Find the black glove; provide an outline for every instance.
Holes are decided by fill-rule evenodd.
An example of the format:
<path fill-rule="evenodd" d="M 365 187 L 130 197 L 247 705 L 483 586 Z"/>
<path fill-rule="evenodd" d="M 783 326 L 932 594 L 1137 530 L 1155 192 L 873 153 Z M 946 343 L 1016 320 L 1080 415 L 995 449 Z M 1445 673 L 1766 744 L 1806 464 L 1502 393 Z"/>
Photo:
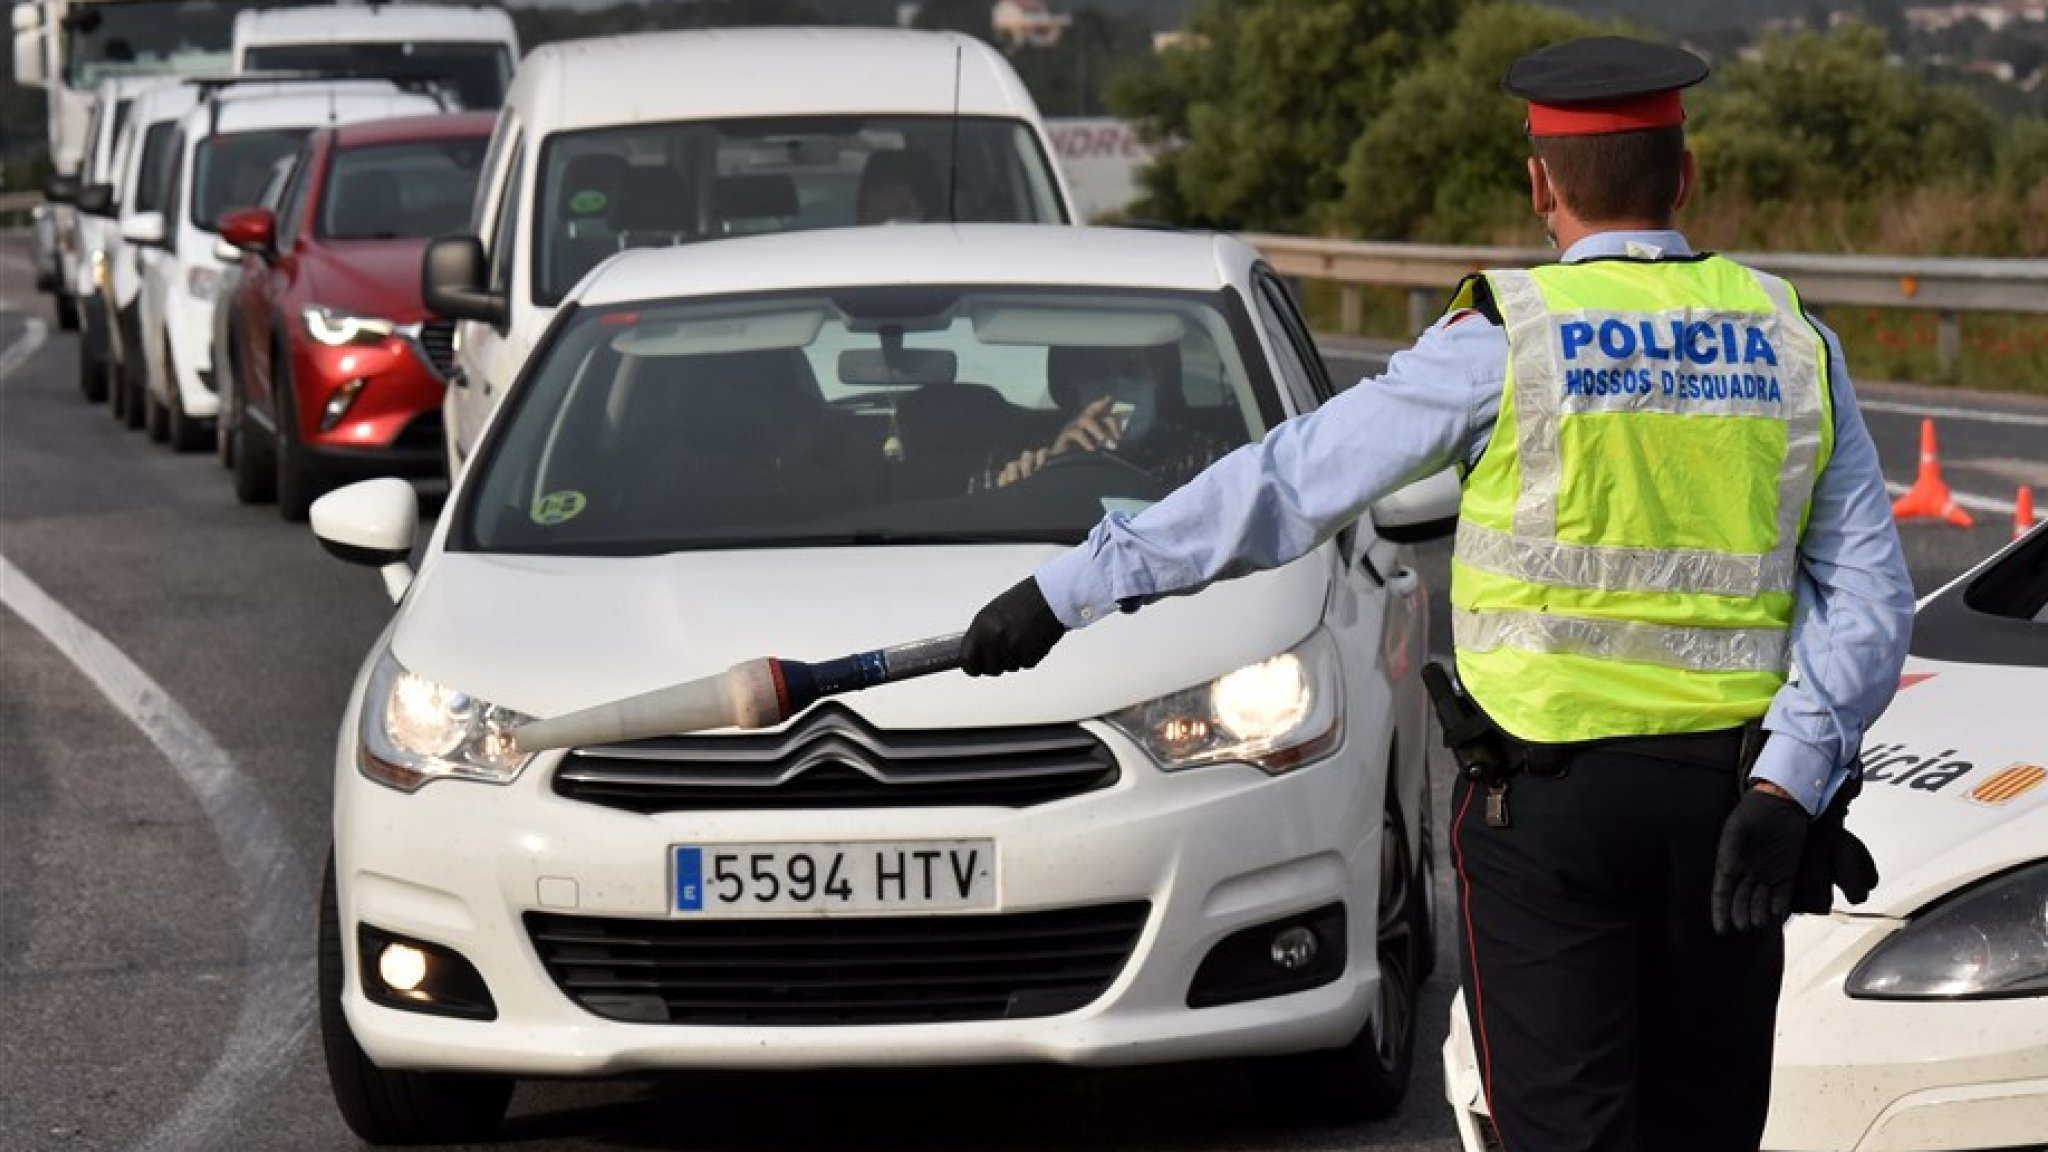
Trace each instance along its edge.
<path fill-rule="evenodd" d="M 1801 861 L 1810 822 L 1807 813 L 1796 801 L 1753 787 L 1746 791 L 1725 823 L 1718 848 L 1711 898 L 1712 923 L 1717 933 L 1763 929 L 1782 923 L 1790 912 L 1794 880 Z"/>
<path fill-rule="evenodd" d="M 1034 578 L 1028 577 L 981 608 L 966 633 L 962 645 L 961 669 L 971 676 L 991 676 L 1036 667 L 1067 630 L 1054 614 Z"/>
<path fill-rule="evenodd" d="M 1840 785 L 1828 806 L 1809 828 L 1799 874 L 1794 887 L 1793 911 L 1825 915 L 1833 906 L 1835 889 L 1839 889 L 1850 905 L 1863 903 L 1880 879 L 1874 859 L 1865 844 L 1845 827 L 1849 805 L 1861 792 L 1861 765 Z"/>

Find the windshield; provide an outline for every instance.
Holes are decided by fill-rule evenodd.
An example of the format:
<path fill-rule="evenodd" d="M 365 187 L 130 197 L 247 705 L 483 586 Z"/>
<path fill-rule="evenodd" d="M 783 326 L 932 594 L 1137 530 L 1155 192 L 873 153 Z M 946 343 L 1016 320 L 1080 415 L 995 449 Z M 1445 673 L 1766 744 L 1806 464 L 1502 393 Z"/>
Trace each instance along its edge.
<path fill-rule="evenodd" d="M 1235 293 L 1189 294 L 1128 290 L 918 286 L 789 293 L 574 312 L 513 396 L 458 515 L 457 546 L 486 551 L 641 555 L 700 548 L 980 541 L 1078 542 L 1106 511 L 1141 509 L 1278 419 L 1277 396 L 1248 335 L 1248 321 Z"/>
<path fill-rule="evenodd" d="M 65 80 L 71 87 L 87 87 L 108 76 L 139 74 L 231 72 L 232 29 L 236 14 L 245 9 L 307 6 L 327 0 L 131 0 L 127 2 L 71 5 L 64 18 Z"/>
<path fill-rule="evenodd" d="M 346 148 L 336 152 L 323 186 L 316 230 L 320 237 L 334 240 L 428 238 L 464 230 L 488 137 L 476 136 Z"/>
<path fill-rule="evenodd" d="M 1059 224 L 1065 217 L 1046 158 L 1027 124 L 1002 119 L 840 115 L 784 119 L 755 119 L 634 125 L 550 136 L 542 153 L 533 298 L 542 305 L 555 304 L 597 263 L 617 251 L 738 235 L 894 222 L 958 221 Z M 957 137 L 960 160 L 957 173 L 951 161 Z"/>
<path fill-rule="evenodd" d="M 495 109 L 502 105 L 514 64 L 503 44 L 470 42 L 422 43 L 370 42 L 366 43 L 327 43 L 254 46 L 247 49 L 245 71 L 303 71 L 344 76 L 436 80 L 452 91 L 465 109 Z"/>
<path fill-rule="evenodd" d="M 214 135 L 203 140 L 196 146 L 191 199 L 191 223 L 205 231 L 216 231 L 219 219 L 229 212 L 256 205 L 276 163 L 294 153 L 311 130 L 307 128 L 280 128 Z"/>

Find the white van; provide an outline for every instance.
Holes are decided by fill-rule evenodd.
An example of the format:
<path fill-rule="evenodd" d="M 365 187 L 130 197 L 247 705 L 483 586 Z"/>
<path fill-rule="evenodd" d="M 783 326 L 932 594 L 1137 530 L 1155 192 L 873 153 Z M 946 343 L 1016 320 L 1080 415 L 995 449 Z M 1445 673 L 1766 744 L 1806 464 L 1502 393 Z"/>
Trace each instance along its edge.
<path fill-rule="evenodd" d="M 118 205 L 113 178 L 117 142 L 136 97 L 147 89 L 171 84 L 169 77 L 131 76 L 104 78 L 97 87 L 79 171 L 80 186 L 76 198 L 76 259 L 64 269 L 71 279 L 61 287 L 77 301 L 79 321 L 79 383 L 86 401 L 96 403 L 106 398 L 109 365 L 115 356 L 116 339 L 104 289 L 110 278 L 109 250 L 117 230 L 115 219 Z"/>
<path fill-rule="evenodd" d="M 295 152 L 313 129 L 336 124 L 445 111 L 441 100 L 384 80 L 324 80 L 308 83 L 256 82 L 214 89 L 179 121 L 162 210 L 130 217 L 121 226 L 129 243 L 143 246 L 140 330 L 145 372 L 142 398 L 145 424 L 153 440 L 170 439 L 176 450 L 189 451 L 203 446 L 219 407 L 211 373 L 212 312 L 223 262 L 217 254 L 217 222 L 223 214 L 256 203 L 277 161 Z"/>
<path fill-rule="evenodd" d="M 163 212 L 180 119 L 201 100 L 201 88 L 188 82 L 149 89 L 135 98 L 115 145 L 111 186 L 114 216 L 105 244 L 107 277 L 100 290 L 111 329 L 110 353 L 105 365 L 109 409 L 114 418 L 134 428 L 142 427 L 144 362 L 141 347 L 140 293 L 142 249 L 128 241 L 122 231 L 129 218 Z"/>
<path fill-rule="evenodd" d="M 489 415 L 563 298 L 588 271 L 616 252 L 742 235 L 886 222 L 943 221 L 1064 224 L 1072 221 L 1069 199 L 1036 106 L 1003 55 L 978 40 L 955 34 L 886 29 L 761 28 L 645 34 L 551 44 L 537 49 L 522 63 L 491 143 L 469 236 L 436 241 L 426 261 L 429 307 L 457 322 L 457 365 L 445 412 L 451 475 L 458 470 Z"/>
<path fill-rule="evenodd" d="M 372 4 L 245 10 L 236 16 L 233 34 L 233 63 L 239 72 L 296 71 L 345 76 L 435 80 L 446 86 L 466 109 L 495 109 L 502 104 L 519 58 L 519 45 L 512 19 L 499 7 Z"/>

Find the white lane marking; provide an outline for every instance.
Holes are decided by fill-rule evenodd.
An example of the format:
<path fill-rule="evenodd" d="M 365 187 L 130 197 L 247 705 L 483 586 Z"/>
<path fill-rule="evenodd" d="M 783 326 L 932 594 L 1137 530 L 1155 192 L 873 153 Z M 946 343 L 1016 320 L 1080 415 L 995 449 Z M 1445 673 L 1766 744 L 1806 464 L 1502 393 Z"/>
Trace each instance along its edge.
<path fill-rule="evenodd" d="M 1977 495 L 1954 490 L 1953 495 L 1957 505 L 1970 510 L 2007 515 L 2016 515 L 2017 507 L 2015 501 Z M 1887 491 L 1896 497 L 1910 490 L 1910 485 L 1888 481 L 1886 485 Z"/>
<path fill-rule="evenodd" d="M 0 383 L 4 383 L 7 378 L 38 351 L 47 338 L 47 325 L 40 318 L 24 316 L 25 330 L 24 334 L 0 353 Z M 0 315 L 11 315 L 14 313 L 0 311 Z"/>
<path fill-rule="evenodd" d="M 237 770 L 228 754 L 194 718 L 108 640 L 62 606 L 0 554 L 0 602 L 42 633 L 157 747 L 206 813 L 239 888 L 245 930 L 241 1010 L 214 1064 L 169 1117 L 158 1124 L 140 1143 L 141 1152 L 194 1152 L 226 1146 L 226 1125 L 242 1113 L 247 1103 L 286 1073 L 289 1053 L 312 1025 L 314 1001 L 311 958 L 313 895 L 285 833 L 250 780 Z"/>
<path fill-rule="evenodd" d="M 2025 426 L 2048 427 L 2048 414 L 2040 415 L 1995 410 L 1923 405 L 1858 397 L 1857 405 L 1861 410 L 1903 415 L 1965 420 L 1986 423 Z"/>

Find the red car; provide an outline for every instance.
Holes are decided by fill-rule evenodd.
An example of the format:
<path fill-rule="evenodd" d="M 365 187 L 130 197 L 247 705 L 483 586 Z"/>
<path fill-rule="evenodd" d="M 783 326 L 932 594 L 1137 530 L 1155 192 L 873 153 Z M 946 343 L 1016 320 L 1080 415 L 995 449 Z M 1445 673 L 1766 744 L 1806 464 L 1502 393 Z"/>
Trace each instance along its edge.
<path fill-rule="evenodd" d="M 311 501 L 332 485 L 371 475 L 440 475 L 444 459 L 441 413 L 446 374 L 452 362 L 452 324 L 429 315 L 420 298 L 420 266 L 427 240 L 465 229 L 494 118 L 487 114 L 461 114 L 363 123 L 327 129 L 309 136 L 276 209 L 251 208 L 223 218 L 220 234 L 244 253 L 228 336 L 215 361 L 224 362 L 220 436 L 243 503 L 276 500 L 285 519 L 302 519 Z"/>

